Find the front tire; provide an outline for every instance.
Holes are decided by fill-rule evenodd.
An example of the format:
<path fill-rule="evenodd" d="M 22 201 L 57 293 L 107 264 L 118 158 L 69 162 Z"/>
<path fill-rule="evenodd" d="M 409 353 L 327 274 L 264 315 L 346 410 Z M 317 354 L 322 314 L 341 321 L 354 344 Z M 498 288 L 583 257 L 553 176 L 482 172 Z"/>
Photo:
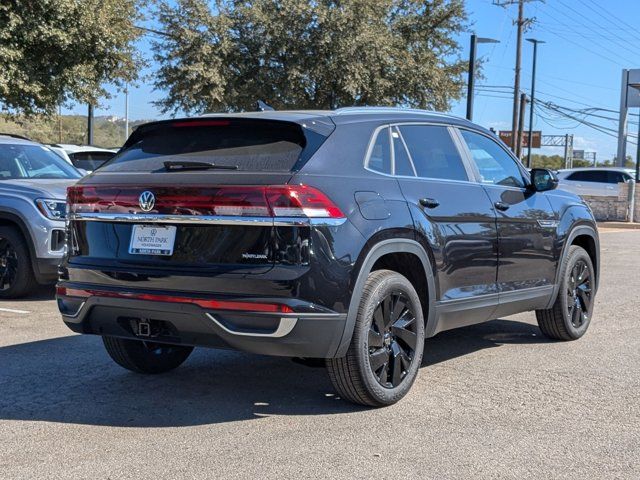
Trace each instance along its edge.
<path fill-rule="evenodd" d="M 30 256 L 26 242 L 21 232 L 14 227 L 10 226 L 0 226 L 0 298 L 18 298 L 24 296 L 32 291 L 36 283 L 31 263 Z"/>
<path fill-rule="evenodd" d="M 181 365 L 189 356 L 194 348 L 190 346 L 173 345 L 103 336 L 102 339 L 106 350 L 110 357 L 119 365 L 127 369 L 137 373 L 150 374 L 157 374 L 166 372 L 174 369 Z"/>
<path fill-rule="evenodd" d="M 552 339 L 566 341 L 575 340 L 583 336 L 587 330 L 590 323 L 593 311 L 595 288 L 595 272 L 591 259 L 588 254 L 583 248 L 574 245 L 569 247 L 569 251 L 562 268 L 558 295 L 552 308 L 544 310 L 536 310 L 536 315 L 539 327 L 545 336 Z"/>
<path fill-rule="evenodd" d="M 379 270 L 371 273 L 366 281 L 359 307 L 351 343 L 345 357 L 332 359 L 328 359 L 326 364 L 331 381 L 341 397 L 356 404 L 378 407 L 394 404 L 406 395 L 416 378 L 422 359 L 424 344 L 424 321 L 420 299 L 409 279 L 396 272 L 387 270 Z"/>

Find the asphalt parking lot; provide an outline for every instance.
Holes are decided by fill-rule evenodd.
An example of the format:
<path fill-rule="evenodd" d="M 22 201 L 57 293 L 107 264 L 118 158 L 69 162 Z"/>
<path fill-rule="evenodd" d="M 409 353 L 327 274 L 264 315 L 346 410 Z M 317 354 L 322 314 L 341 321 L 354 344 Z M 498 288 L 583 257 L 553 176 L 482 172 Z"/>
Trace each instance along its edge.
<path fill-rule="evenodd" d="M 29 300 L 0 302 L 0 478 L 112 478 L 640 478 L 640 230 L 602 230 L 602 274 L 594 320 L 585 338 L 573 343 L 552 343 L 541 337 L 532 312 L 442 334 L 426 342 L 424 366 L 410 394 L 396 406 L 373 411 L 354 406 L 335 397 L 324 369 L 301 366 L 286 359 L 200 349 L 178 370 L 162 376 L 142 377 L 119 368 L 108 358 L 98 337 L 73 335 L 59 318 L 51 289 L 43 289 Z"/>

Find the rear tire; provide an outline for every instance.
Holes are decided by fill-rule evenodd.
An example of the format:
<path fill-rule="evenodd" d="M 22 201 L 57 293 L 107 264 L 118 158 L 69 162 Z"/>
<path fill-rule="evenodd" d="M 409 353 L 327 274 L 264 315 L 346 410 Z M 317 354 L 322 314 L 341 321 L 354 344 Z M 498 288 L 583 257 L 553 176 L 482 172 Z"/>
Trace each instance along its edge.
<path fill-rule="evenodd" d="M 24 296 L 32 291 L 35 286 L 37 285 L 33 271 L 29 252 L 26 241 L 22 234 L 17 228 L 10 226 L 0 226 L 0 298 L 16 298 Z"/>
<path fill-rule="evenodd" d="M 545 336 L 552 339 L 566 341 L 579 339 L 587 331 L 593 312 L 594 300 L 595 272 L 591 259 L 588 254 L 583 248 L 573 245 L 569 249 L 566 259 L 563 263 L 558 294 L 554 304 L 550 309 L 542 310 L 536 310 L 536 315 L 539 327 Z"/>
<path fill-rule="evenodd" d="M 194 348 L 190 346 L 172 345 L 104 336 L 102 339 L 107 352 L 116 363 L 124 368 L 137 373 L 150 374 L 157 374 L 166 372 L 174 369 L 181 365 L 189 356 Z"/>
<path fill-rule="evenodd" d="M 345 357 L 326 360 L 326 364 L 331 382 L 341 397 L 351 402 L 367 406 L 379 407 L 394 404 L 406 395 L 416 378 L 422 359 L 424 344 L 424 321 L 420 299 L 413 286 L 408 279 L 396 272 L 387 270 L 379 270 L 371 273 L 366 281 L 358 310 L 352 340 Z"/>

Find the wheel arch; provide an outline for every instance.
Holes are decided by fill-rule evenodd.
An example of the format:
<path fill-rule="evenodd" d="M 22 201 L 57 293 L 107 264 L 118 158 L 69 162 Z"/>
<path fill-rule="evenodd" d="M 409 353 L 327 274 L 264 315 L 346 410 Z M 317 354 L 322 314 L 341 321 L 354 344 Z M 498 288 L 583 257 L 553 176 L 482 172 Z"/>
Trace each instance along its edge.
<path fill-rule="evenodd" d="M 595 290 L 597 291 L 599 283 L 600 265 L 600 258 L 599 237 L 595 226 L 588 223 L 581 223 L 573 226 L 568 232 L 563 243 L 561 253 L 555 278 L 555 285 L 553 294 L 547 308 L 551 308 L 556 300 L 560 286 L 560 276 L 563 269 L 564 262 L 568 254 L 569 249 L 572 245 L 576 245 L 585 249 L 591 258 L 595 273 Z"/>
<path fill-rule="evenodd" d="M 380 268 L 388 267 L 392 256 L 398 259 L 405 255 L 416 256 L 423 270 L 425 291 L 418 293 L 422 302 L 424 298 L 423 310 L 425 314 L 425 333 L 435 320 L 435 283 L 431 264 L 429 256 L 421 244 L 411 238 L 394 238 L 380 240 L 373 244 L 366 253 L 357 272 L 357 276 L 354 283 L 343 334 L 335 355 L 337 358 L 345 355 L 351 341 L 355 324 L 357 313 L 365 282 L 371 272 Z"/>

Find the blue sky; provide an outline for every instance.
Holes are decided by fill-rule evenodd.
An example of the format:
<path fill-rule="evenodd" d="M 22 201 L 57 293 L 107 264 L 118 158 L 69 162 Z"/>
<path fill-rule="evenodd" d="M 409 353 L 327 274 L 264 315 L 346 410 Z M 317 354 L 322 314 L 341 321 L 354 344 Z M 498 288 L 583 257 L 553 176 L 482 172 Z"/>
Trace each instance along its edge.
<path fill-rule="evenodd" d="M 530 1 L 525 5 L 525 16 L 535 19 L 524 38 L 536 38 L 547 42 L 539 47 L 536 97 L 564 109 L 569 114 L 583 118 L 599 127 L 615 130 L 617 114 L 608 110 L 618 111 L 619 107 L 621 75 L 622 68 L 640 68 L 640 30 L 636 21 L 640 18 L 640 0 L 546 0 L 546 2 Z M 467 8 L 471 25 L 469 31 L 460 35 L 463 58 L 468 58 L 469 33 L 500 40 L 499 44 L 478 45 L 478 57 L 484 61 L 483 76 L 477 83 L 474 120 L 483 126 L 510 130 L 512 99 L 508 89 L 512 88 L 515 57 L 516 31 L 513 21 L 517 15 L 517 5 L 505 8 L 492 5 L 493 0 L 467 0 Z M 575 148 L 596 151 L 600 160 L 611 159 L 616 152 L 616 139 L 603 132 L 537 107 L 539 113 L 534 121 L 534 128 L 543 130 L 543 134 L 575 134 Z M 164 94 L 142 82 L 130 90 L 130 119 L 148 119 L 161 118 L 160 112 L 150 103 Z M 103 108 L 97 110 L 95 114 L 124 116 L 124 96 L 115 91 L 112 99 L 103 101 Z M 522 78 L 521 88 L 528 93 L 530 89 L 532 46 L 525 41 L 523 45 Z M 465 98 L 453 105 L 451 112 L 461 116 L 465 115 Z M 579 110 L 593 107 L 607 110 L 591 111 L 595 115 L 587 116 L 566 109 Z M 148 56 L 149 41 L 140 40 L 140 50 Z M 77 106 L 66 111 L 85 114 L 86 107 Z M 629 129 L 636 134 L 638 117 L 634 117 Z M 562 153 L 561 149 L 544 149 L 543 154 Z M 635 145 L 629 143 L 627 151 L 635 156 Z"/>

